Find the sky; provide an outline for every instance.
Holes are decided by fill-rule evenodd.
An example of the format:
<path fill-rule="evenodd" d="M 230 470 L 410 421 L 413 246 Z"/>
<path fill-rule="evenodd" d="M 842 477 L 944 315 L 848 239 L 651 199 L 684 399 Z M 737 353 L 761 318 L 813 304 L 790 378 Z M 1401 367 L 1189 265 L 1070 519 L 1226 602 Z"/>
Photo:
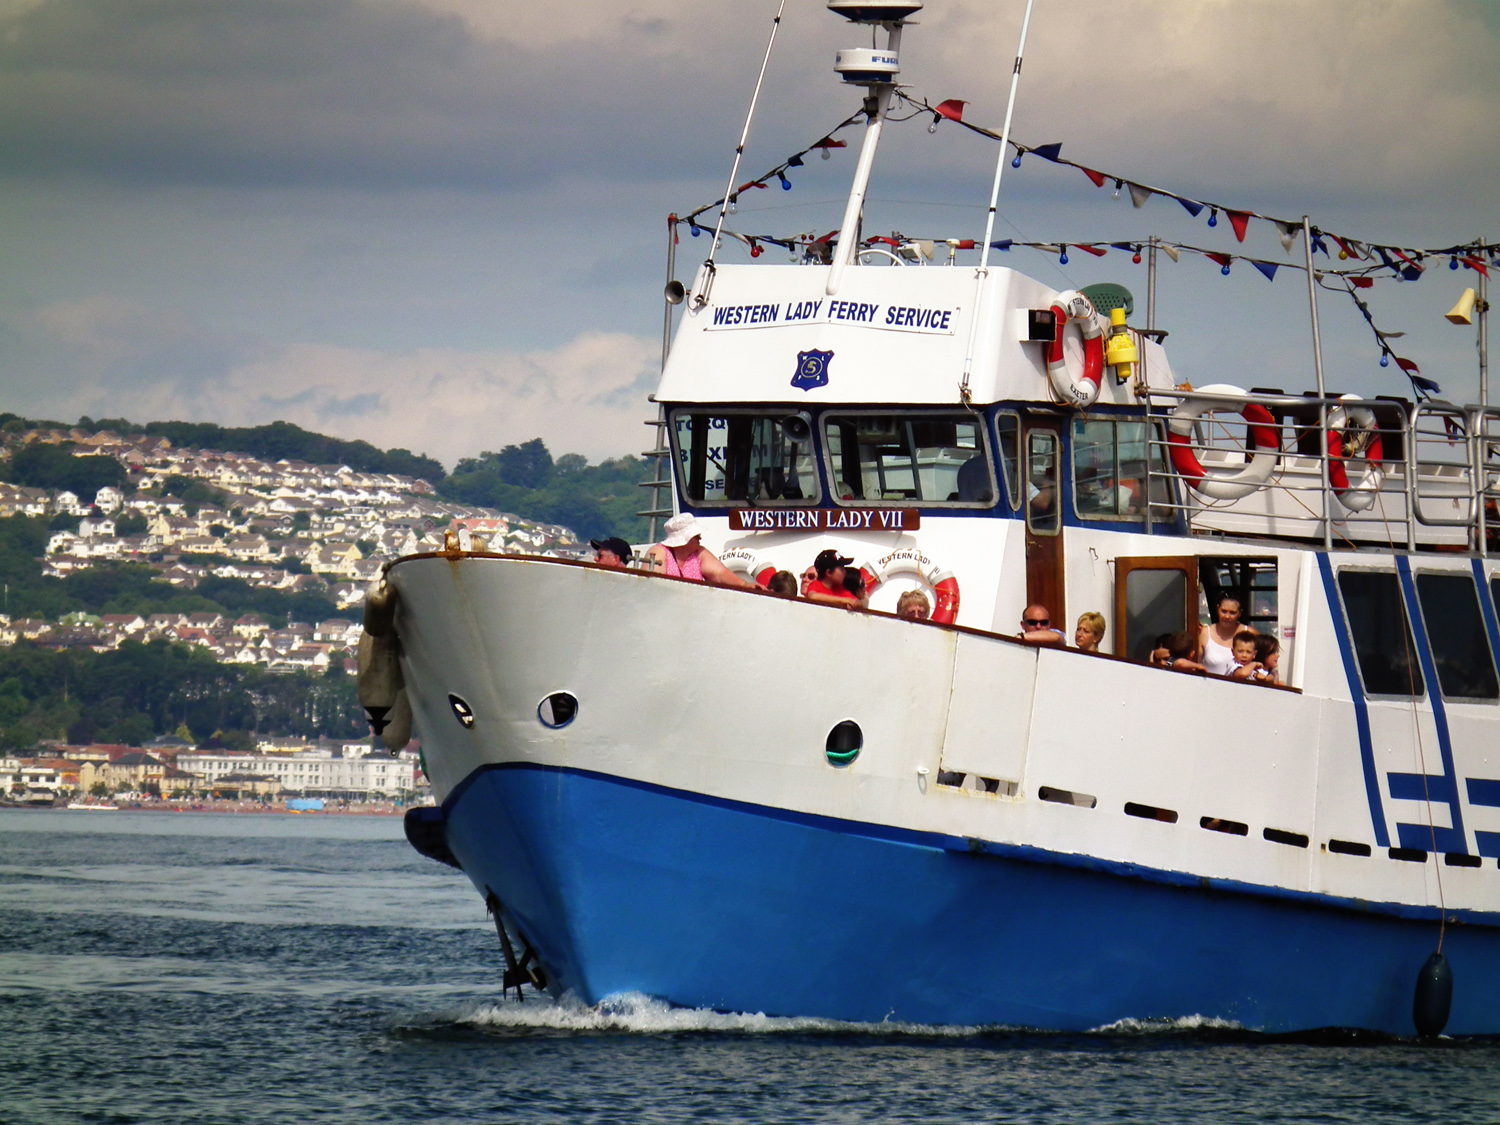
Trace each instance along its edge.
<path fill-rule="evenodd" d="M 775 11 L 775 0 L 577 0 L 568 6 L 485 0 L 0 0 L 0 410 L 70 421 L 82 415 L 255 424 L 276 420 L 455 460 L 532 438 L 595 459 L 648 449 L 660 352 L 667 213 L 690 210 L 720 195 Z M 1500 236 L 1500 4 L 1469 0 L 1037 0 L 1013 130 L 1026 145 L 1063 141 L 1063 156 L 1188 194 L 1313 223 L 1361 239 L 1425 247 Z M 1301 390 L 1314 385 L 1305 278 L 1163 260 L 1156 315 L 1179 378 Z M 1159 197 L 1138 210 L 1073 170 L 1032 158 L 1005 172 L 997 236 L 1049 242 L 1162 238 L 1285 260 L 1273 229 L 1253 222 L 1245 245 Z M 872 181 L 865 230 L 936 238 L 981 236 L 996 146 L 947 122 L 933 133 L 922 118 L 889 128 Z M 819 137 L 860 104 L 831 70 L 835 50 L 866 41 L 817 0 L 790 0 L 743 166 L 748 180 Z M 966 99 L 966 118 L 999 129 L 1025 0 L 933 0 L 904 37 L 901 78 L 917 96 Z M 1368 293 L 1377 322 L 1453 402 L 1478 399 L 1474 335 L 1441 319 L 1475 275 L 1436 263 L 1418 283 L 1382 283 Z M 837 227 L 854 162 L 855 146 L 792 173 L 792 191 L 748 192 L 734 224 L 746 232 L 786 235 Z M 1407 392 L 1346 297 L 1323 293 L 1320 304 L 1328 388 L 1365 394 Z M 998 259 L 1058 288 L 1114 279 L 1144 295 L 1146 271 L 1121 254 L 1069 263 L 1019 249 Z M 682 238 L 678 274 L 689 280 L 706 242 Z"/>

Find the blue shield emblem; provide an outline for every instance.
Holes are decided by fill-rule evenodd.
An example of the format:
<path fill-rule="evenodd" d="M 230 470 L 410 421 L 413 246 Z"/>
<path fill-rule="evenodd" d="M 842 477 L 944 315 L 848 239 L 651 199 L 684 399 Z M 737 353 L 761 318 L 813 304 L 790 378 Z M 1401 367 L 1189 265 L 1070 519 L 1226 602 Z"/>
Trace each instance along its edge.
<path fill-rule="evenodd" d="M 799 389 L 808 390 L 829 384 L 828 367 L 833 355 L 832 351 L 811 350 L 798 353 L 796 371 L 791 380 L 791 385 Z"/>

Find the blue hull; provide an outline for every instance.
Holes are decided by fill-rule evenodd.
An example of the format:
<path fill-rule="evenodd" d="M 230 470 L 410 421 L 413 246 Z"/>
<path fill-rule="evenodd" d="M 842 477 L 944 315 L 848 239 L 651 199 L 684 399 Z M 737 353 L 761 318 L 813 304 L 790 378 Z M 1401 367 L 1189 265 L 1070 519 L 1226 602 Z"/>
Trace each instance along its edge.
<path fill-rule="evenodd" d="M 1415 977 L 1437 942 L 1437 922 L 1313 898 L 1224 889 L 1154 873 L 1070 865 L 1072 858 L 998 854 L 977 842 L 739 804 L 583 772 L 516 765 L 478 771 L 446 802 L 447 844 L 477 887 L 495 892 L 558 985 L 592 1004 L 611 994 L 636 991 L 689 1007 L 839 1019 L 1084 1030 L 1126 1019 L 1217 1018 L 1270 1033 L 1343 1026 L 1410 1036 Z M 1500 1032 L 1500 928 L 1450 924 L 1444 946 L 1456 979 L 1448 1035 Z"/>

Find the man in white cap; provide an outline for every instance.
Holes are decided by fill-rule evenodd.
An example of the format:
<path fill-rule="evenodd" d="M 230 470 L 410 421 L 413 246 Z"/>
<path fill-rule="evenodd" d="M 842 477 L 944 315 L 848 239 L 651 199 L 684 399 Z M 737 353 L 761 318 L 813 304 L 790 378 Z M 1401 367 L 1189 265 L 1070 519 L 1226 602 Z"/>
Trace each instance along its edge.
<path fill-rule="evenodd" d="M 647 550 L 647 560 L 652 569 L 673 576 L 727 586 L 749 587 L 753 585 L 725 567 L 715 555 L 701 545 L 702 530 L 691 513 L 681 513 L 666 521 L 663 541 Z"/>

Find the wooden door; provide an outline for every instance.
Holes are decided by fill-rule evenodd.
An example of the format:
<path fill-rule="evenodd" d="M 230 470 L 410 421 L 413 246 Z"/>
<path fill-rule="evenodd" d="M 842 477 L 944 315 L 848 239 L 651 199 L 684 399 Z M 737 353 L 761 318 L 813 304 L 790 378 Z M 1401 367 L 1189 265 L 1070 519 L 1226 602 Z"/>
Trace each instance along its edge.
<path fill-rule="evenodd" d="M 1061 453 L 1062 447 L 1060 423 L 1052 419 L 1028 419 L 1025 426 L 1024 450 L 1026 491 L 1025 507 L 1026 521 L 1027 604 L 1043 604 L 1048 608 L 1053 627 L 1068 632 L 1066 625 L 1064 554 L 1062 527 Z"/>
<path fill-rule="evenodd" d="M 1118 655 L 1145 662 L 1158 636 L 1185 630 L 1196 632 L 1198 625 L 1198 558 L 1190 555 L 1161 557 L 1120 557 L 1116 559 L 1115 651 Z"/>

